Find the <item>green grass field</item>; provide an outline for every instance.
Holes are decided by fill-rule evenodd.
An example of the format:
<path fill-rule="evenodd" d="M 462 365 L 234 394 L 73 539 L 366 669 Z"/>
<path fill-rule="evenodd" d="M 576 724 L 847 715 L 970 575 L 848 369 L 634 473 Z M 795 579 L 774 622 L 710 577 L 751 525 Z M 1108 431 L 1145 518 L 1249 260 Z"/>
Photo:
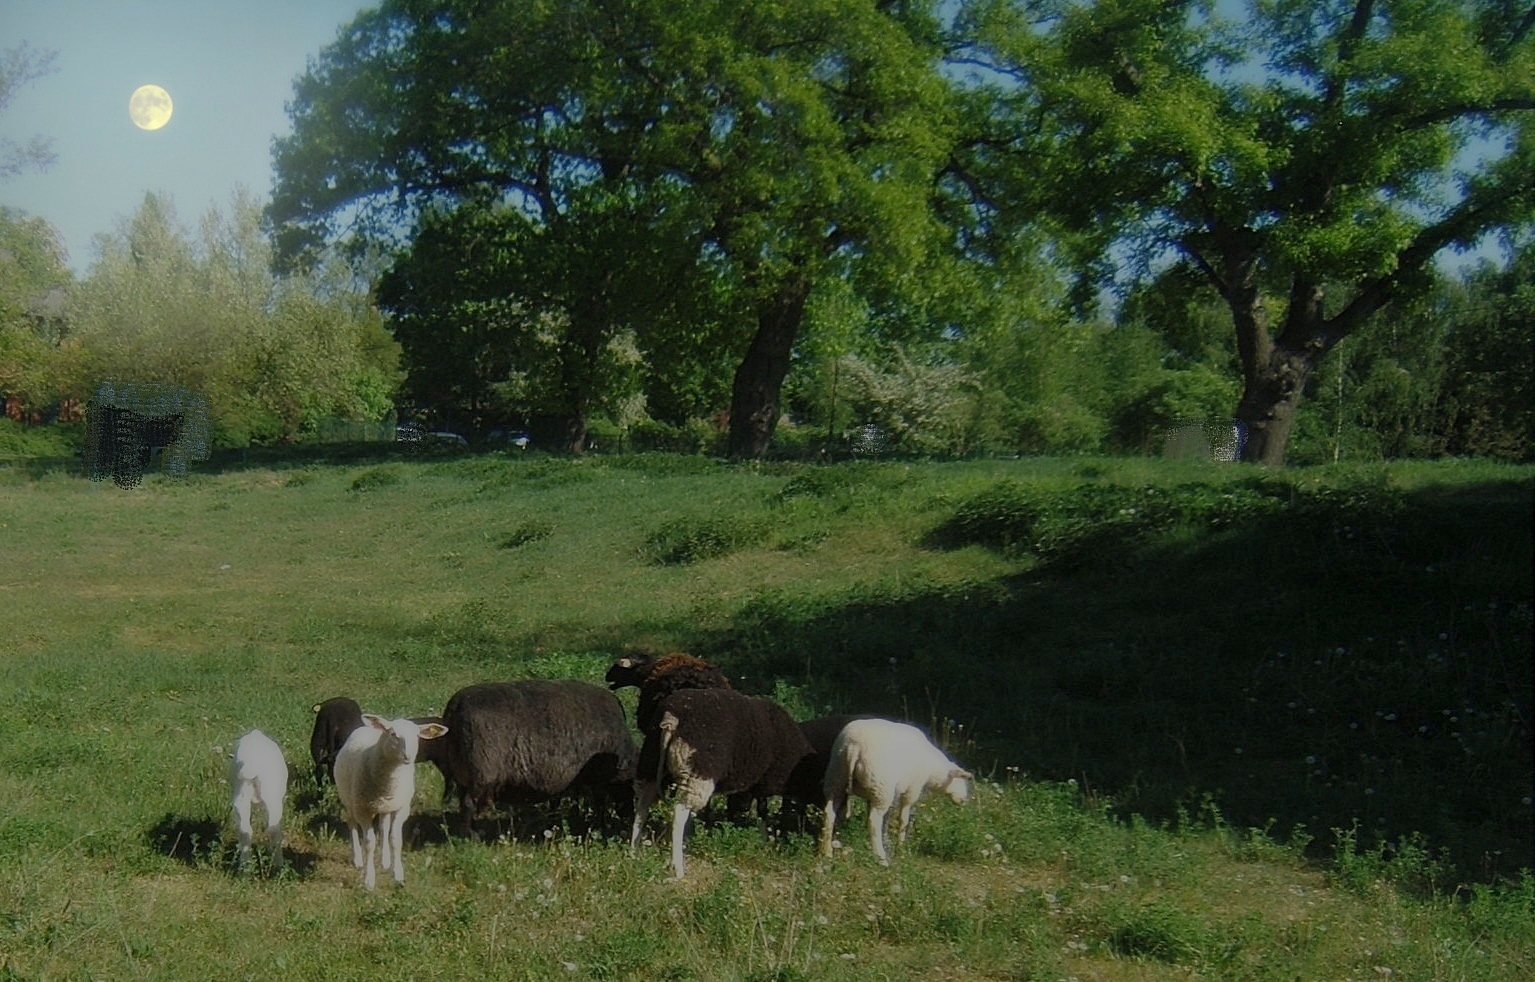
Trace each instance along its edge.
<path fill-rule="evenodd" d="M 133 491 L 84 480 L 64 461 L 0 457 L 0 720 L 0 979 L 410 978 L 857 979 L 1524 979 L 1535 976 L 1535 881 L 1531 868 L 1531 522 L 1535 469 L 1453 463 L 1271 472 L 1150 460 L 735 465 L 679 456 L 406 458 L 356 449 L 218 460 L 180 481 L 154 474 Z M 669 882 L 664 847 L 569 836 L 557 809 L 525 816 L 496 842 L 447 840 L 437 775 L 422 768 L 404 888 L 360 889 L 332 792 L 315 793 L 306 752 L 313 703 L 343 693 L 386 715 L 435 713 L 462 684 L 532 676 L 596 679 L 628 645 L 689 650 L 722 664 L 744 691 L 776 697 L 797 717 L 851 710 L 898 714 L 930 726 L 982 780 L 970 806 L 925 800 L 906 848 L 888 871 L 872 861 L 857 813 L 833 862 L 820 861 L 808 836 L 764 843 L 756 830 L 713 824 L 690 835 L 688 879 Z M 223 753 L 253 725 L 282 743 L 294 774 L 286 823 L 294 867 L 277 876 L 234 873 Z"/>

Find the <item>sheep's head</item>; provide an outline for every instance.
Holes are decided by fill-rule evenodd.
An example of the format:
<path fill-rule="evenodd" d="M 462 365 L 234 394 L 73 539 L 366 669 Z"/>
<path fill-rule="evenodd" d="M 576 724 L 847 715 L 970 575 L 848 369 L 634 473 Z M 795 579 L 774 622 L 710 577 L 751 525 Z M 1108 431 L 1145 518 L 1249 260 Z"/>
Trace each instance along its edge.
<path fill-rule="evenodd" d="M 377 744 L 384 759 L 397 764 L 414 764 L 419 750 L 419 741 L 423 739 L 436 739 L 447 732 L 447 728 L 439 723 L 418 724 L 407 718 L 388 720 L 372 714 L 363 714 L 363 724 L 381 731 Z"/>
<path fill-rule="evenodd" d="M 605 679 L 610 690 L 616 690 L 627 687 L 639 687 L 646 677 L 652 664 L 652 656 L 642 651 L 630 650 L 623 653 L 619 659 L 608 669 Z"/>
<path fill-rule="evenodd" d="M 942 790 L 957 804 L 963 804 L 968 800 L 970 783 L 973 777 L 971 772 L 955 767 L 949 772 L 948 781 Z"/>

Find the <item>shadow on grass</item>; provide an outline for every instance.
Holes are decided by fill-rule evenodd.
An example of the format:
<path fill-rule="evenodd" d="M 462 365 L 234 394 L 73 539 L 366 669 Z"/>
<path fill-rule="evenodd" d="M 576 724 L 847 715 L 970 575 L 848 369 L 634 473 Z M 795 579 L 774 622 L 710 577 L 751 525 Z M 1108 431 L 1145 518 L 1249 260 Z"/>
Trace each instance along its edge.
<path fill-rule="evenodd" d="M 693 649 L 748 679 L 787 681 L 816 710 L 879 712 L 930 723 L 961 761 L 999 778 L 1014 768 L 1035 779 L 1074 780 L 1121 811 L 1172 824 L 1190 820 L 1268 829 L 1281 839 L 1301 828 L 1324 857 L 1345 840 L 1333 830 L 1360 830 L 1350 846 L 1390 848 L 1420 832 L 1454 876 L 1488 880 L 1534 866 L 1531 802 L 1531 485 L 1518 482 L 1399 493 L 1376 509 L 1368 493 L 1276 512 L 1214 531 L 1174 526 L 1151 536 L 1132 528 L 1117 542 L 1110 527 L 1091 528 L 1091 548 L 1007 581 L 941 588 L 908 585 L 828 602 L 788 596 L 758 599 L 726 631 L 694 640 Z"/>
<path fill-rule="evenodd" d="M 235 840 L 224 838 L 224 825 L 212 818 L 187 816 L 167 813 L 146 832 L 146 841 L 153 851 L 190 867 L 214 868 L 231 875 L 257 875 L 268 877 L 274 875 L 264 841 L 256 842 L 251 869 L 242 872 L 238 864 L 238 848 Z M 317 862 L 316 855 L 285 846 L 284 855 L 289 871 L 302 878 L 311 874 Z"/>
<path fill-rule="evenodd" d="M 382 463 L 394 461 L 428 461 L 456 459 L 475 455 L 476 451 L 454 445 L 440 444 L 423 446 L 407 443 L 355 442 L 351 443 L 324 443 L 214 450 L 208 459 L 194 463 L 189 470 L 191 474 L 231 473 L 255 469 L 272 470 L 291 470 L 323 465 L 353 465 Z M 53 477 L 72 477 L 87 481 L 90 475 L 81 454 L 70 456 L 47 456 L 0 459 L 0 471 L 9 470 L 32 481 Z M 147 474 L 161 473 L 158 456 L 146 470 Z"/>

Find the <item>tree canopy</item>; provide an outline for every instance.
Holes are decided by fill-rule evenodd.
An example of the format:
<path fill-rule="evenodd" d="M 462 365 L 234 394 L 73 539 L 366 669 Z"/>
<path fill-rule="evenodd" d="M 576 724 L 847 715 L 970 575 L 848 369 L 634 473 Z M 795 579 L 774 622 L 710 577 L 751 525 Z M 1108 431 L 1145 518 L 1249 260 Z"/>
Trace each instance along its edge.
<path fill-rule="evenodd" d="M 508 230 L 567 260 L 541 266 L 547 298 L 564 308 L 572 373 L 604 349 L 636 300 L 685 278 L 695 281 L 681 293 L 714 297 L 714 320 L 728 327 L 737 363 L 731 398 L 731 449 L 742 456 L 762 453 L 779 416 L 781 387 L 814 289 L 831 278 L 864 276 L 895 292 L 912 288 L 928 254 L 946 243 L 931 204 L 937 172 L 949 153 L 949 92 L 940 74 L 935 3 L 882 4 L 867 0 L 782 0 L 764 3 L 573 0 L 534 5 L 508 0 L 392 1 L 357 17 L 296 84 L 293 133 L 276 146 L 277 184 L 271 209 L 283 255 L 294 257 L 344 232 L 358 240 L 410 240 L 433 210 L 496 206 L 526 227 Z M 566 380 L 567 411 L 580 418 L 591 388 L 577 376 Z M 668 348 L 659 319 L 641 339 L 642 350 Z"/>
<path fill-rule="evenodd" d="M 964 5 L 974 85 L 993 94 L 1002 143 L 990 154 L 993 170 L 1029 208 L 1069 231 L 1079 257 L 1150 263 L 1172 252 L 1201 272 L 1229 307 L 1245 385 L 1236 415 L 1249 429 L 1248 459 L 1281 462 L 1296 408 L 1319 360 L 1390 302 L 1422 287 L 1440 250 L 1471 247 L 1486 235 L 1530 226 L 1535 206 L 1535 5 L 1498 0 L 1251 0 L 1240 14 L 1210 0 L 1100 0 L 1094 3 L 975 0 Z"/>
<path fill-rule="evenodd" d="M 1431 284 L 1436 255 L 1531 230 L 1535 211 L 1535 4 L 1502 0 L 969 0 L 956 4 L 871 0 L 663 3 L 658 0 L 388 0 L 347 25 L 295 85 L 292 134 L 278 141 L 272 218 L 280 256 L 295 263 L 327 244 L 390 250 L 381 297 L 398 319 L 417 392 L 450 391 L 465 405 L 534 401 L 567 417 L 566 444 L 580 446 L 588 413 L 634 414 L 643 394 L 662 412 L 697 412 L 727 384 L 702 381 L 728 364 L 730 451 L 760 456 L 773 434 L 791 361 L 818 357 L 831 394 L 841 358 L 886 345 L 884 367 L 848 361 L 866 395 L 921 387 L 913 379 L 970 378 L 957 391 L 1014 389 L 1007 371 L 1043 379 L 1065 322 L 1052 310 L 1141 277 L 1213 290 L 1227 319 L 1232 361 L 1201 355 L 1198 380 L 1138 370 L 1133 400 L 1155 418 L 1231 396 L 1253 461 L 1282 462 L 1299 405 L 1328 352 Z M 1146 423 L 1067 424 L 1108 397 L 1054 380 L 1047 386 L 1070 407 L 1007 391 L 999 400 L 1015 427 L 1075 428 L 1083 439 L 1147 440 Z M 833 310 L 856 320 L 862 341 L 849 345 Z M 968 359 L 970 373 L 948 374 L 945 360 Z M 1236 389 L 1217 379 L 1235 363 Z"/>

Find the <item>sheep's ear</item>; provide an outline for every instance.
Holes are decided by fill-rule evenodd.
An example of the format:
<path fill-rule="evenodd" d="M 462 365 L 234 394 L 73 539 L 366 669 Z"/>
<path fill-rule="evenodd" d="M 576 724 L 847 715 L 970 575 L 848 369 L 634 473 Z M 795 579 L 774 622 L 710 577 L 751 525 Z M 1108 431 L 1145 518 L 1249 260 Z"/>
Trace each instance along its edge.
<path fill-rule="evenodd" d="M 322 708 L 320 704 L 317 703 L 312 706 L 312 713 L 318 714 Z"/>
<path fill-rule="evenodd" d="M 628 657 L 623 657 L 618 660 L 616 664 L 618 668 L 631 669 L 634 667 L 634 660 Z"/>
<path fill-rule="evenodd" d="M 973 776 L 972 772 L 959 768 L 954 768 L 950 773 L 950 779 L 960 779 L 971 780 Z"/>
<path fill-rule="evenodd" d="M 364 724 L 380 730 L 388 730 L 390 722 L 377 715 L 371 714 L 363 714 L 362 719 Z"/>
<path fill-rule="evenodd" d="M 434 739 L 443 736 L 448 732 L 448 728 L 442 724 L 434 723 L 430 723 L 419 727 L 419 739 Z"/>

